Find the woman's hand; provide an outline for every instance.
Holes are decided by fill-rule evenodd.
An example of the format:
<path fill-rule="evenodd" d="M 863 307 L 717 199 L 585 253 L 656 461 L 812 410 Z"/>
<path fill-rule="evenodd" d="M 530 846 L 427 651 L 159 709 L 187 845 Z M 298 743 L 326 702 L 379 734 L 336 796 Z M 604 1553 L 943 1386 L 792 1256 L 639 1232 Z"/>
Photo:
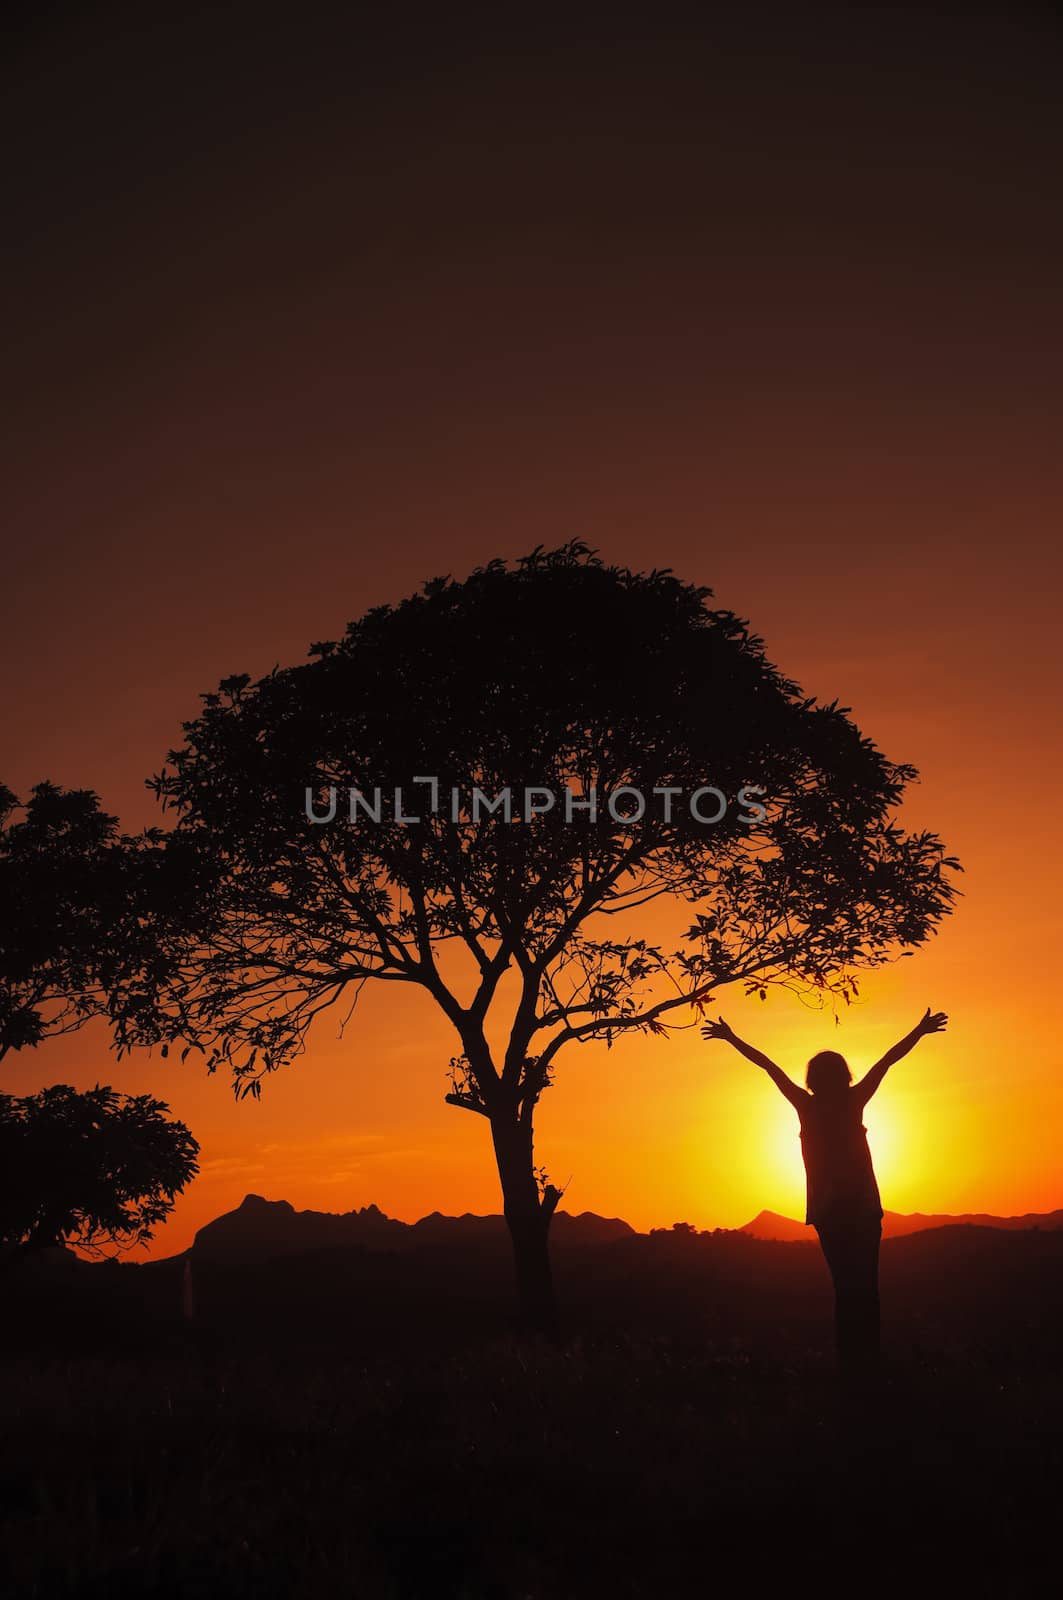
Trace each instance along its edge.
<path fill-rule="evenodd" d="M 928 1007 L 917 1026 L 917 1032 L 922 1035 L 944 1031 L 947 1025 L 948 1018 L 944 1012 L 932 1013 Z"/>
<path fill-rule="evenodd" d="M 721 1016 L 716 1021 L 705 1024 L 701 1030 L 702 1035 L 707 1041 L 718 1040 L 734 1044 L 736 1036 L 729 1026 Z"/>

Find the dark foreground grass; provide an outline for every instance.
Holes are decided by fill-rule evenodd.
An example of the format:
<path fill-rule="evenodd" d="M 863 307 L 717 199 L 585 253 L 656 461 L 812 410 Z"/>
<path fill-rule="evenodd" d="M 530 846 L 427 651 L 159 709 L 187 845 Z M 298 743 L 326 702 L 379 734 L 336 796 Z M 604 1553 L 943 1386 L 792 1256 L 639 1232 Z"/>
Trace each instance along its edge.
<path fill-rule="evenodd" d="M 566 1600 L 567 1596 L 666 1597 L 705 1593 L 767 1595 L 785 1582 L 793 1592 L 1031 1596 L 1058 1592 L 1054 1540 L 1060 1479 L 1063 1384 L 1051 1363 L 1029 1364 L 1008 1353 L 910 1357 L 888 1369 L 876 1395 L 842 1396 L 823 1358 L 770 1362 L 670 1339 L 608 1337 L 539 1347 L 498 1340 L 460 1353 L 345 1359 L 341 1354 L 175 1346 L 152 1357 L 6 1358 L 0 1394 L 4 1443 L 0 1529 L 3 1593 L 15 1596 L 244 1596 Z"/>

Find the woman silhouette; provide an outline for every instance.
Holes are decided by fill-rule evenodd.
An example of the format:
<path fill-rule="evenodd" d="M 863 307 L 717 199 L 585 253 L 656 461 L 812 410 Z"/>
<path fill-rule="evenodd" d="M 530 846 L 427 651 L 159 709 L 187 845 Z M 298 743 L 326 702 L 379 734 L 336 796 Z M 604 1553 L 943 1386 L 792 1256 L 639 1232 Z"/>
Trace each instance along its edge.
<path fill-rule="evenodd" d="M 701 1029 L 707 1040 L 724 1040 L 765 1071 L 798 1113 L 807 1187 L 806 1223 L 815 1227 L 834 1283 L 836 1347 L 840 1366 L 846 1371 L 867 1370 L 876 1364 L 879 1351 L 878 1261 L 883 1213 L 862 1117 L 863 1109 L 893 1064 L 903 1058 L 924 1035 L 945 1030 L 947 1016 L 927 1011 L 914 1029 L 894 1046 L 855 1085 L 846 1059 L 834 1051 L 819 1052 L 808 1063 L 804 1090 L 768 1057 L 736 1036 L 722 1018 Z"/>

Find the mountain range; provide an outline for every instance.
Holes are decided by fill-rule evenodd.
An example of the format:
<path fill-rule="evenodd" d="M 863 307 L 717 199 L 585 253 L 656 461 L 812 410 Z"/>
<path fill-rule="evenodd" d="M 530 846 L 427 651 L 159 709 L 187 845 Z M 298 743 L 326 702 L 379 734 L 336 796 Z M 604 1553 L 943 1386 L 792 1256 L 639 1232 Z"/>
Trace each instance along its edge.
<path fill-rule="evenodd" d="M 504 1216 L 464 1214 L 453 1218 L 436 1211 L 410 1224 L 389 1217 L 374 1204 L 342 1214 L 295 1210 L 289 1202 L 248 1194 L 237 1209 L 218 1217 L 198 1230 L 192 1248 L 197 1261 L 255 1261 L 347 1245 L 372 1250 L 398 1250 L 425 1245 L 463 1247 L 480 1242 L 490 1246 L 507 1238 Z M 563 1243 L 600 1244 L 635 1235 L 635 1230 L 623 1220 L 602 1218 L 592 1213 L 572 1214 L 557 1212 L 552 1223 L 552 1238 Z"/>
<path fill-rule="evenodd" d="M 1020 1216 L 1004 1217 L 984 1213 L 948 1214 L 903 1214 L 887 1211 L 883 1219 L 883 1238 L 898 1237 L 944 1227 L 971 1226 L 1013 1231 L 1035 1229 L 1043 1231 L 1057 1231 L 1063 1229 L 1063 1208 L 1047 1213 L 1028 1213 Z M 738 1231 L 755 1238 L 791 1242 L 814 1238 L 811 1228 L 802 1222 L 765 1210 Z"/>
<path fill-rule="evenodd" d="M 373 1251 L 401 1251 L 422 1246 L 465 1248 L 479 1244 L 491 1249 L 506 1240 L 506 1224 L 501 1214 L 448 1216 L 436 1211 L 411 1224 L 389 1217 L 373 1204 L 343 1214 L 296 1210 L 289 1202 L 248 1194 L 238 1208 L 199 1228 L 191 1251 L 199 1262 L 254 1262 L 344 1246 Z M 1063 1209 L 1047 1213 L 1004 1218 L 987 1214 L 937 1215 L 885 1213 L 883 1229 L 886 1238 L 960 1225 L 1003 1230 L 1063 1231 Z M 575 1215 L 560 1211 L 555 1216 L 550 1234 L 555 1245 L 582 1247 L 606 1244 L 637 1236 L 637 1230 L 620 1218 L 604 1218 L 590 1212 Z M 800 1221 L 764 1210 L 741 1228 L 729 1231 L 762 1240 L 789 1242 L 813 1240 L 813 1231 Z"/>

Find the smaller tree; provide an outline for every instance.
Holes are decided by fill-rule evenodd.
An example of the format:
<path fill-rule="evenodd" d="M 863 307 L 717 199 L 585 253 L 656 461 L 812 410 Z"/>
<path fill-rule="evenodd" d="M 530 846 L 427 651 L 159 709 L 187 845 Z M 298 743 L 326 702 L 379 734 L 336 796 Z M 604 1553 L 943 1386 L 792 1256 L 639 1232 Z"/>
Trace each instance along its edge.
<path fill-rule="evenodd" d="M 168 1105 L 147 1095 L 127 1096 L 102 1085 L 81 1093 L 66 1085 L 57 1085 L 22 1098 L 0 1093 L 0 1243 L 42 1247 L 66 1243 L 97 1257 L 115 1255 L 152 1239 L 155 1227 L 169 1215 L 176 1198 L 198 1171 L 198 1143 L 184 1124 L 170 1118 Z"/>
<path fill-rule="evenodd" d="M 0 783 L 0 1020 L 0 1061 L 10 1051 L 34 1046 L 46 1038 L 75 1030 L 91 1018 L 106 1013 L 106 994 L 121 965 L 135 959 L 139 927 L 136 910 L 145 877 L 156 862 L 157 829 L 134 838 L 120 834 L 117 819 L 101 810 L 98 797 L 90 790 L 66 791 L 50 783 L 39 783 L 25 803 Z"/>

